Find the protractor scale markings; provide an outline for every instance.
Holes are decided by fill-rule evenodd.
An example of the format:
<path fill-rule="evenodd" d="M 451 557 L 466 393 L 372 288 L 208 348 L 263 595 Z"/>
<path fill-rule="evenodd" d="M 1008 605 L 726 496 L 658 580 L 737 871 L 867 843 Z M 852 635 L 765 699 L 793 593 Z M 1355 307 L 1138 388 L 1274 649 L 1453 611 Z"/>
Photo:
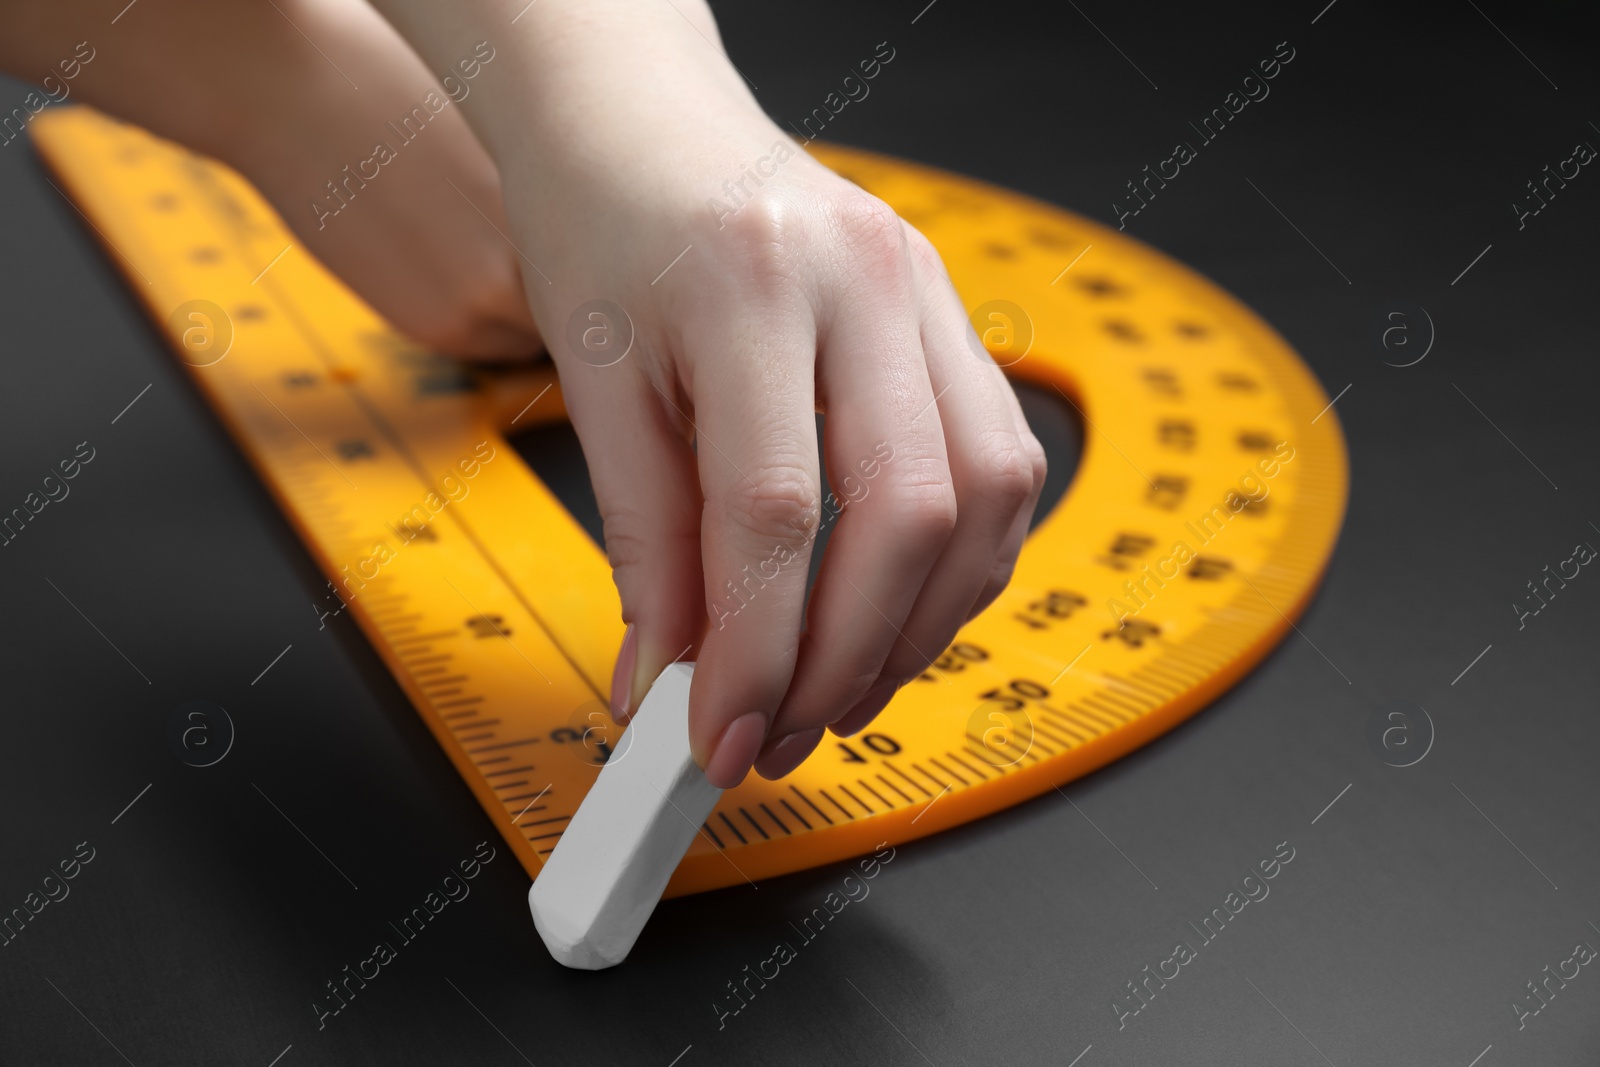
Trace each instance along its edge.
<path fill-rule="evenodd" d="M 1120 234 L 1056 208 L 950 174 L 852 150 L 812 146 L 816 156 L 888 202 L 934 241 L 985 344 L 1010 375 L 1059 392 L 1084 418 L 1084 453 L 1071 489 L 1028 540 L 1011 586 L 860 736 L 827 739 L 803 766 L 779 783 L 753 778 L 723 797 L 677 872 L 668 894 L 701 891 L 818 865 L 967 822 L 1091 771 L 1169 729 L 1226 689 L 1273 647 L 1307 603 L 1334 549 L 1348 481 L 1343 440 L 1326 394 L 1286 344 L 1251 312 L 1199 276 Z M 547 366 L 516 375 L 476 375 L 418 348 L 382 321 L 309 256 L 253 188 L 228 169 L 82 107 L 44 114 L 33 126 L 41 149 L 327 576 L 329 608 L 352 613 L 528 872 L 534 877 L 620 735 L 603 704 L 623 625 L 604 556 L 505 441 L 503 428 L 562 417 L 559 388 Z"/>

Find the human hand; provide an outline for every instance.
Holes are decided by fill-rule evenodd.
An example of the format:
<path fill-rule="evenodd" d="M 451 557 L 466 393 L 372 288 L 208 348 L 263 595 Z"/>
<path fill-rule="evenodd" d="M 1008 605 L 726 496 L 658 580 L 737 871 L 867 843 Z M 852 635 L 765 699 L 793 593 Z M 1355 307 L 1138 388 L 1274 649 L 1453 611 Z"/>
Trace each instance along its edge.
<path fill-rule="evenodd" d="M 629 628 L 613 681 L 613 712 L 623 720 L 667 663 L 698 651 L 691 710 L 692 749 L 713 785 L 733 787 L 752 767 L 779 778 L 814 749 L 829 724 L 841 735 L 861 730 L 1007 583 L 1044 478 L 1044 458 L 1002 373 L 981 352 L 932 246 L 880 201 L 816 163 L 764 116 L 702 24 L 697 27 L 670 7 L 592 4 L 581 15 L 533 6 L 519 29 L 538 45 L 495 73 L 506 76 L 476 114 L 504 178 L 514 240 L 548 277 L 524 275 L 530 304 L 552 350 L 605 520 L 605 541 Z M 807 562 L 825 505 L 813 411 L 826 412 L 824 447 L 834 498 L 847 501 L 807 610 Z M 729 197 L 746 170 L 748 196 Z"/>
<path fill-rule="evenodd" d="M 445 87 L 391 26 L 363 0 L 280 0 L 270 5 L 213 4 L 205 0 L 173 0 L 126 11 L 119 18 L 114 41 L 80 47 L 76 55 L 91 55 L 71 81 L 48 80 L 44 88 L 55 99 L 86 102 L 235 166 L 262 191 L 309 250 L 393 324 L 422 343 L 451 354 L 492 358 L 532 355 L 540 340 L 521 291 L 519 261 L 503 232 L 507 229 L 495 166 L 463 118 L 457 100 L 469 97 L 475 82 L 454 69 Z M 8 32 L 0 41 L 0 66 L 27 78 L 48 70 L 85 33 L 81 11 L 71 5 L 32 4 L 8 13 Z M 381 166 L 373 161 L 378 144 L 388 145 L 391 158 Z"/>
<path fill-rule="evenodd" d="M 291 71 L 279 71 L 270 90 L 253 92 L 244 107 L 257 121 L 237 124 L 222 145 L 224 158 L 243 172 L 277 209 L 310 251 L 398 329 L 438 352 L 480 359 L 514 359 L 538 353 L 541 342 L 522 291 L 522 265 L 506 234 L 508 229 L 496 167 L 463 117 L 457 98 L 468 99 L 475 85 L 459 73 L 436 75 L 365 0 L 279 0 L 280 5 L 338 64 L 338 69 L 306 49 L 302 40 L 290 41 L 298 58 Z"/>
<path fill-rule="evenodd" d="M 628 631 L 613 686 L 613 707 L 623 720 L 664 665 L 700 647 L 690 716 L 693 751 L 714 785 L 736 785 L 759 757 L 762 774 L 781 777 L 816 746 L 826 725 L 847 734 L 864 726 L 1007 582 L 1043 480 L 1044 458 L 999 370 L 982 357 L 935 252 L 885 205 L 812 161 L 764 116 L 715 42 L 715 28 L 704 6 L 527 6 L 513 35 L 488 0 L 446 11 L 417 0 L 378 0 L 432 68 L 449 70 L 495 36 L 500 60 L 460 106 L 450 104 L 330 218 L 309 203 L 435 86 L 388 26 L 355 0 L 283 0 L 282 23 L 195 2 L 147 26 L 167 48 L 108 50 L 96 71 L 117 112 L 236 164 L 274 201 L 311 248 L 397 325 L 430 344 L 467 354 L 506 355 L 531 346 L 533 332 L 512 288 L 519 275 L 562 374 L 565 399 L 591 468 Z M 806 567 L 823 509 L 813 411 L 827 412 L 825 445 L 834 497 L 847 499 L 807 612 Z M 600 298 L 622 307 L 633 346 L 618 363 L 586 347 L 584 305 Z M 474 122 L 508 188 L 509 240 L 497 232 L 493 169 L 457 115 Z M 175 47 L 196 59 L 179 73 L 159 57 Z M 294 115 L 311 132 L 288 141 Z"/>

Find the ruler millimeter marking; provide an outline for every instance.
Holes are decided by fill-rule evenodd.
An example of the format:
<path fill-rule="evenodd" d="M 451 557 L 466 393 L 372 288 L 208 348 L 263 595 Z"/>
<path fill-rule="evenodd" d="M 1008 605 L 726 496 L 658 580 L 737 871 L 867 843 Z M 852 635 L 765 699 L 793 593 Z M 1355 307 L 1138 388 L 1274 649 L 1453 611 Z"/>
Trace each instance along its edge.
<path fill-rule="evenodd" d="M 1338 536 L 1348 483 L 1343 439 L 1325 394 L 1287 345 L 1247 309 L 1197 275 L 1119 233 L 1038 202 L 946 173 L 856 151 L 812 146 L 813 154 L 889 203 L 934 241 L 988 348 L 1012 376 L 1058 391 L 1086 422 L 1082 462 L 1067 495 L 1028 539 L 1011 585 L 861 736 L 832 738 L 781 783 L 753 778 L 725 795 L 675 875 L 668 894 L 699 891 L 815 866 L 972 820 L 1093 770 L 1168 730 L 1228 687 L 1272 648 L 1311 598 Z M 83 107 L 47 112 L 33 126 L 41 151 L 102 238 L 330 580 L 392 672 L 529 873 L 535 876 L 619 736 L 603 702 L 623 628 L 605 557 L 506 443 L 501 430 L 564 417 L 551 368 L 480 374 L 426 352 L 393 330 L 300 248 L 257 193 L 234 172 Z"/>

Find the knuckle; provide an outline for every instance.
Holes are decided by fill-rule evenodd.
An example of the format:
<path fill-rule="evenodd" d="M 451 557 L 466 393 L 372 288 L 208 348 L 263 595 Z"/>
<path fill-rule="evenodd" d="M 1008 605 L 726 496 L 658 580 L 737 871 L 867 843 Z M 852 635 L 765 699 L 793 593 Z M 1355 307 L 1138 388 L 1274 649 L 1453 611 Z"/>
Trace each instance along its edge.
<path fill-rule="evenodd" d="M 925 266 L 944 276 L 948 276 L 948 271 L 940 254 L 929 238 L 909 222 L 900 219 L 904 237 L 915 258 Z"/>
<path fill-rule="evenodd" d="M 979 595 L 968 613 L 966 621 L 970 621 L 979 615 L 995 601 L 1009 583 L 1012 571 L 1011 565 L 1001 565 L 997 564 Z"/>
<path fill-rule="evenodd" d="M 854 255 L 860 257 L 870 270 L 888 265 L 902 266 L 906 263 L 907 239 L 905 228 L 900 218 L 889 205 L 876 197 L 852 189 L 837 198 L 830 206 L 830 215 L 847 249 Z"/>
<path fill-rule="evenodd" d="M 603 513 L 602 532 L 606 554 L 626 619 L 631 620 L 631 612 L 647 590 L 653 571 L 651 561 L 659 559 L 664 547 L 661 534 L 661 523 L 638 511 L 624 508 L 610 508 Z"/>
<path fill-rule="evenodd" d="M 843 699 L 838 704 L 830 705 L 824 718 L 828 720 L 818 724 L 826 727 L 828 721 L 837 721 L 844 717 L 841 708 L 848 712 L 877 682 L 878 678 L 883 677 L 883 661 L 868 665 L 864 665 L 858 670 L 853 670 L 842 677 L 842 687 Z"/>
<path fill-rule="evenodd" d="M 977 449 L 972 461 L 971 482 L 975 495 L 1010 515 L 1021 508 L 1031 494 L 1035 484 L 1035 467 L 1020 438 L 1015 435 L 1006 435 L 1005 439 L 994 439 Z"/>
<path fill-rule="evenodd" d="M 827 721 L 834 721 L 864 696 L 868 690 L 881 676 L 884 664 L 884 657 L 881 649 L 876 657 L 870 655 L 870 650 L 864 649 L 848 658 L 854 662 L 840 664 L 837 673 L 837 691 L 843 699 L 828 705 L 825 710 L 832 718 Z"/>
<path fill-rule="evenodd" d="M 886 521 L 890 535 L 913 549 L 937 552 L 954 532 L 958 516 L 956 495 L 950 479 L 945 477 L 909 480 L 892 487 L 889 492 Z"/>
<path fill-rule="evenodd" d="M 743 270 L 749 279 L 759 283 L 788 277 L 792 272 L 797 253 L 803 244 L 806 224 L 802 213 L 782 195 L 759 198 L 748 204 L 736 215 L 725 221 L 735 268 Z"/>
<path fill-rule="evenodd" d="M 1025 431 L 1022 435 L 1022 446 L 1029 463 L 1034 483 L 1034 488 L 1042 487 L 1048 474 L 1048 462 L 1046 453 L 1042 445 L 1031 431 Z"/>
<path fill-rule="evenodd" d="M 602 507 L 602 536 L 613 579 L 623 604 L 625 620 L 632 621 L 631 611 L 645 601 L 659 584 L 662 567 L 672 566 L 687 557 L 698 556 L 700 547 L 699 531 L 693 525 L 680 527 L 667 516 L 625 507 Z"/>
<path fill-rule="evenodd" d="M 1016 562 L 1015 556 L 999 560 L 992 566 L 989 577 L 976 604 L 976 611 L 985 608 L 997 598 L 1009 584 L 1014 573 Z"/>
<path fill-rule="evenodd" d="M 787 731 L 821 728 L 839 720 L 862 698 L 881 675 L 881 658 L 869 661 L 866 657 L 851 654 L 851 663 L 841 663 L 831 670 L 825 691 L 810 693 L 795 701 L 787 710 L 780 728 Z"/>
<path fill-rule="evenodd" d="M 929 659 L 923 654 L 912 649 L 897 647 L 884 664 L 882 675 L 895 680 L 903 685 L 915 679 L 933 665 L 934 661 Z"/>
<path fill-rule="evenodd" d="M 629 509 L 609 509 L 602 517 L 602 531 L 608 560 L 614 572 L 622 572 L 644 565 L 648 559 L 652 536 L 650 525 L 642 513 Z"/>
<path fill-rule="evenodd" d="M 810 539 L 816 535 L 820 518 L 820 495 L 815 478 L 797 466 L 769 468 L 735 487 L 728 501 L 728 518 L 745 532 L 763 541 L 777 539 L 791 541 L 797 538 Z"/>

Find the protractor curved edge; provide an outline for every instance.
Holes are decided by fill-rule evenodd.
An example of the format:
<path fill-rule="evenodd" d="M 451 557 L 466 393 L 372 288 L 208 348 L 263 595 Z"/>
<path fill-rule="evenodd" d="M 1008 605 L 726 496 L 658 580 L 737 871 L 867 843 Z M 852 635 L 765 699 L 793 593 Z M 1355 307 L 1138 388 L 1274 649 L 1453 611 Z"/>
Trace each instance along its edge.
<path fill-rule="evenodd" d="M 723 799 L 668 887 L 668 897 L 744 883 L 842 860 L 949 829 L 1038 796 L 1131 753 L 1191 717 L 1240 680 L 1278 645 L 1313 599 L 1335 548 L 1346 505 L 1349 476 L 1343 435 L 1327 393 L 1288 343 L 1247 306 L 1198 273 L 1127 235 L 1054 206 L 959 175 L 858 150 L 814 145 L 815 156 L 886 201 L 925 233 L 939 250 L 968 309 L 991 298 L 1029 307 L 1034 354 L 1006 366 L 1008 376 L 1060 392 L 1087 422 L 1081 467 L 1067 493 L 1029 539 L 1010 589 L 956 638 L 942 663 L 964 648 L 983 650 L 985 660 L 962 664 L 964 690 L 937 695 L 946 686 L 908 684 L 867 732 L 853 739 L 825 738 L 815 755 L 780 783 L 751 779 Z M 1266 431 L 1294 456 L 1278 478 L 1270 528 L 1253 517 L 1233 524 L 1260 542 L 1239 554 L 1229 594 L 1214 593 L 1209 602 L 1169 585 L 1149 605 L 1187 630 L 1158 655 L 1133 648 L 1057 698 L 1057 685 L 1087 642 L 1072 636 L 1041 644 L 1026 627 L 1066 610 L 1101 614 L 1088 633 L 1119 646 L 1097 596 L 1062 587 L 1106 585 L 1103 561 L 1124 529 L 1147 521 L 1119 491 L 1143 478 L 1158 495 L 1175 457 L 1131 442 L 1146 422 L 1158 431 L 1189 421 L 1202 437 L 1226 433 L 1234 444 Z M 1204 481 L 1234 484 L 1254 454 L 1233 465 L 1218 448 L 1190 464 L 1201 502 L 1172 518 L 1207 514 Z M 974 744 L 973 719 L 1014 724 L 1010 747 Z M 1008 632 L 1003 620 L 1032 615 L 1023 632 Z M 1030 740 L 1028 755 L 1014 760 L 1019 733 Z M 1162 345 L 1159 329 L 1175 329 L 1181 341 Z M 1266 513 L 1266 499 L 1245 503 L 1254 517 Z M 1029 722 L 1015 721 L 1018 700 Z"/>

